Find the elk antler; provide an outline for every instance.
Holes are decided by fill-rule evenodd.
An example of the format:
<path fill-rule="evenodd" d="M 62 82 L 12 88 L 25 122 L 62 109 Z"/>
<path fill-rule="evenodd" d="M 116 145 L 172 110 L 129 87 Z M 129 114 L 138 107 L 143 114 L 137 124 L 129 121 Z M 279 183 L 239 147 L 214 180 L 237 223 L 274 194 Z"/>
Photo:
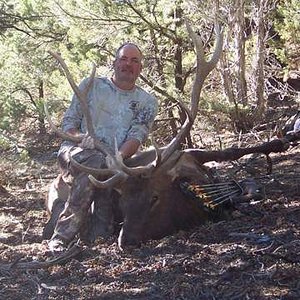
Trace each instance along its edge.
<path fill-rule="evenodd" d="M 201 91 L 204 81 L 210 72 L 213 70 L 217 63 L 222 51 L 223 36 L 218 25 L 215 25 L 217 37 L 217 41 L 215 49 L 211 59 L 206 61 L 202 42 L 199 36 L 196 35 L 187 21 L 185 23 L 190 37 L 192 40 L 196 50 L 197 56 L 196 76 L 194 81 L 191 99 L 191 109 L 188 109 L 184 104 L 179 101 L 180 108 L 186 115 L 186 120 L 174 139 L 173 139 L 161 153 L 156 145 L 156 159 L 146 166 L 131 167 L 127 167 L 124 163 L 117 149 L 114 153 L 100 141 L 96 139 L 89 110 L 87 103 L 87 94 L 93 82 L 95 73 L 95 67 L 93 70 L 89 82 L 82 93 L 75 83 L 66 65 L 62 59 L 58 54 L 50 52 L 51 55 L 56 58 L 62 67 L 71 86 L 80 102 L 82 110 L 87 122 L 88 134 L 94 138 L 96 148 L 106 154 L 109 162 L 109 170 L 99 170 L 88 168 L 75 162 L 71 159 L 74 164 L 83 171 L 89 173 L 90 180 L 97 186 L 102 188 L 113 185 L 128 176 L 146 175 L 157 169 L 165 162 L 166 162 L 173 153 L 179 146 L 181 142 L 188 134 L 193 124 L 197 114 L 199 99 Z M 61 132 L 55 128 L 55 130 L 62 138 L 77 142 L 80 139 L 74 137 Z M 105 181 L 98 181 L 92 176 L 106 176 L 110 174 L 111 178 Z M 44 109 L 51 128 L 54 125 L 49 117 L 48 110 Z"/>
<path fill-rule="evenodd" d="M 194 80 L 191 98 L 191 109 L 186 108 L 181 102 L 180 105 L 187 115 L 186 121 L 185 122 L 176 136 L 167 146 L 165 150 L 163 151 L 162 156 L 161 164 L 167 160 L 171 155 L 179 146 L 180 144 L 188 134 L 192 126 L 197 115 L 199 99 L 200 95 L 204 82 L 206 78 L 209 74 L 215 67 L 220 57 L 222 52 L 223 40 L 223 33 L 221 32 L 219 24 L 215 24 L 215 30 L 217 38 L 215 49 L 213 54 L 210 60 L 206 62 L 203 46 L 201 39 L 192 29 L 187 19 L 185 23 L 189 36 L 192 40 L 195 47 L 197 56 L 196 75 Z"/>
<path fill-rule="evenodd" d="M 219 25 L 215 25 L 217 37 L 217 40 L 214 52 L 210 60 L 206 61 L 204 53 L 203 44 L 200 38 L 192 29 L 187 20 L 186 25 L 189 35 L 192 40 L 196 50 L 197 56 L 196 76 L 194 81 L 191 99 L 191 109 L 187 108 L 185 104 L 180 101 L 178 101 L 180 108 L 186 115 L 186 120 L 174 139 L 170 142 L 162 152 L 160 156 L 158 154 L 160 150 L 156 149 L 156 154 L 157 152 L 155 163 L 154 162 L 145 167 L 135 167 L 136 173 L 126 171 L 121 165 L 121 168 L 128 174 L 135 175 L 145 171 L 147 168 L 150 174 L 152 170 L 163 169 L 162 164 L 166 162 L 169 158 L 179 146 L 181 142 L 188 134 L 193 124 L 197 114 L 200 94 L 205 80 L 208 75 L 215 67 L 221 55 L 223 42 L 223 34 L 221 33 Z M 91 175 L 90 178 L 95 185 L 102 188 L 111 184 L 115 180 L 102 181 L 98 181 Z M 93 174 L 94 174 L 95 170 L 89 174 Z"/>

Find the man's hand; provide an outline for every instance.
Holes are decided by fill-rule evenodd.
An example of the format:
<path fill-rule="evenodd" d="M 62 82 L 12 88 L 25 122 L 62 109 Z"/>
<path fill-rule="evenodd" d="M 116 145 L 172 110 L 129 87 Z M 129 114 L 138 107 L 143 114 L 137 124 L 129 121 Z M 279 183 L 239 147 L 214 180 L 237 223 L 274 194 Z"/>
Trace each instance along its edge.
<path fill-rule="evenodd" d="M 81 142 L 81 143 L 78 144 L 78 146 L 84 149 L 94 149 L 95 147 L 94 138 L 93 138 L 87 134 L 85 134 L 84 136 L 83 134 L 83 138 Z"/>

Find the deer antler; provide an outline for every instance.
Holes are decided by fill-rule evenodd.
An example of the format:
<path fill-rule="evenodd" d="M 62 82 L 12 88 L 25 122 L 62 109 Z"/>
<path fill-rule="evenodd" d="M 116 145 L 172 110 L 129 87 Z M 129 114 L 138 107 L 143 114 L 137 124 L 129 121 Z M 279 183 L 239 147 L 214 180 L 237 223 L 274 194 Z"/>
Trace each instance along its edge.
<path fill-rule="evenodd" d="M 76 143 L 80 143 L 82 140 L 83 139 L 79 136 L 75 136 L 68 134 L 60 129 L 54 124 L 52 120 L 49 112 L 48 109 L 46 102 L 44 102 L 44 109 L 46 117 L 50 126 L 52 130 L 58 134 L 61 138 L 65 140 L 69 140 Z"/>

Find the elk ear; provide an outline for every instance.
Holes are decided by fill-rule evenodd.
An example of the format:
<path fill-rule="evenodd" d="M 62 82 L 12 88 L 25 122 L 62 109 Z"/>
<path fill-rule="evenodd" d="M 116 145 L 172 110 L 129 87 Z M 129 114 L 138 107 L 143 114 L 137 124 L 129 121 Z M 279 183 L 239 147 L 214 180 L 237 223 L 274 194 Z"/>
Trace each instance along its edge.
<path fill-rule="evenodd" d="M 187 153 L 183 153 L 176 163 L 173 167 L 173 168 L 168 171 L 168 174 L 172 177 L 172 181 L 174 181 L 178 178 L 189 177 L 194 177 L 198 175 L 200 175 L 199 172 L 199 165 L 195 159 L 191 154 Z"/>

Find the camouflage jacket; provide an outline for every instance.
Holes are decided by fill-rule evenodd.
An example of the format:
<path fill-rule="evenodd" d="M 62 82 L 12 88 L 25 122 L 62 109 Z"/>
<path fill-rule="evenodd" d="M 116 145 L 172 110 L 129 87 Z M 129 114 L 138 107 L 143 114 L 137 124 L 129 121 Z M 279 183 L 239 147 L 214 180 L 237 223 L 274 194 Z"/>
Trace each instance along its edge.
<path fill-rule="evenodd" d="M 156 98 L 141 88 L 137 86 L 132 90 L 128 91 L 122 90 L 115 86 L 111 80 L 105 77 L 95 78 L 88 95 L 88 104 L 91 114 L 96 136 L 114 150 L 114 141 L 115 136 L 119 147 L 127 140 L 132 138 L 144 143 L 148 135 L 158 110 L 158 106 Z M 86 123 L 82 113 L 81 106 L 75 94 L 72 99 L 71 103 L 64 116 L 61 128 L 65 131 L 71 128 L 78 128 L 82 133 L 86 132 Z M 86 85 L 88 79 L 84 79 L 78 88 L 83 89 Z M 62 146 L 66 145 L 70 145 L 70 142 L 64 142 Z"/>

